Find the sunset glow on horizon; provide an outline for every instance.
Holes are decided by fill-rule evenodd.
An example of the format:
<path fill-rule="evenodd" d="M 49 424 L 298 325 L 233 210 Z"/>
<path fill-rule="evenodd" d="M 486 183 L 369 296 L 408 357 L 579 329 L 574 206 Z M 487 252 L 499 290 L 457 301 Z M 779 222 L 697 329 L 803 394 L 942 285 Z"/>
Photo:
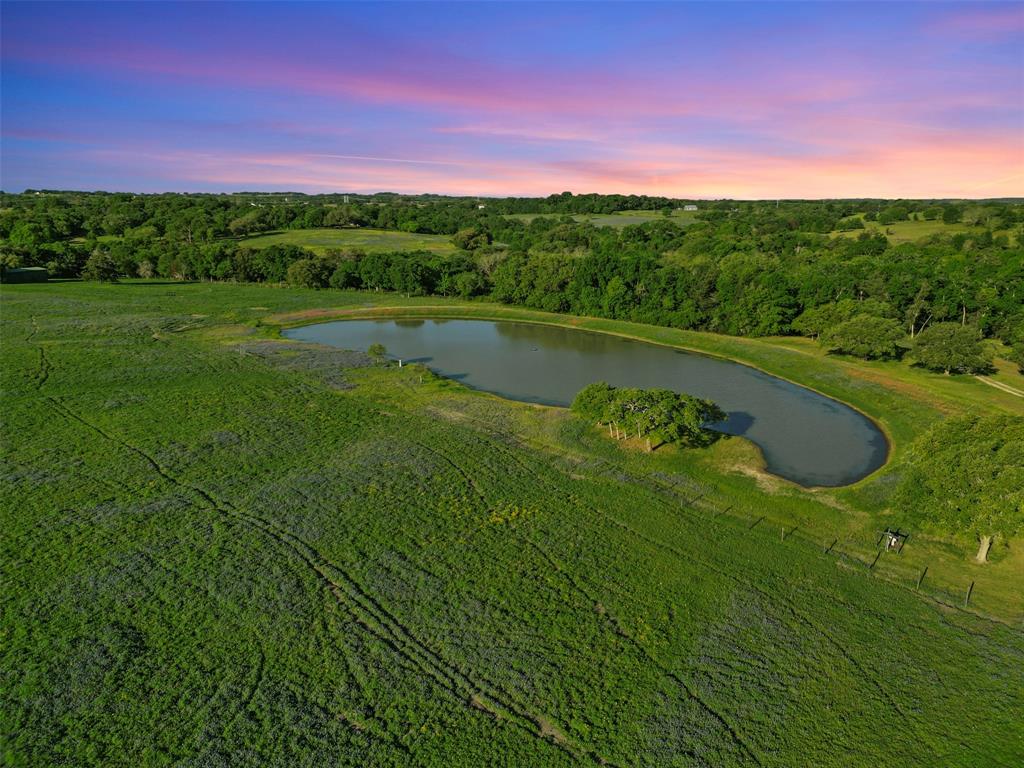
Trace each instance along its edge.
<path fill-rule="evenodd" d="M 862 4 L 399 4 L 3 3 L 1 188 L 10 192 L 27 188 L 180 191 L 400 192 L 492 196 L 598 192 L 700 198 L 1004 197 L 1024 195 L 1024 5 L 1018 3 Z"/>

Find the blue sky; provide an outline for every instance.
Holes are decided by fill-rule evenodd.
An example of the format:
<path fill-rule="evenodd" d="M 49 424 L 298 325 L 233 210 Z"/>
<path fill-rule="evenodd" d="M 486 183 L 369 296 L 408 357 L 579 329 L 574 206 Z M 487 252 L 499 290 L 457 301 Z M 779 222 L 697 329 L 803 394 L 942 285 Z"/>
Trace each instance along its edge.
<path fill-rule="evenodd" d="M 3 3 L 1 169 L 3 189 L 44 188 L 111 189 L 141 191 L 262 189 L 427 192 L 480 195 L 545 194 L 562 190 L 662 194 L 686 197 L 936 197 L 1020 195 L 1024 186 L 1024 5 L 1005 3 L 642 3 L 516 4 Z"/>

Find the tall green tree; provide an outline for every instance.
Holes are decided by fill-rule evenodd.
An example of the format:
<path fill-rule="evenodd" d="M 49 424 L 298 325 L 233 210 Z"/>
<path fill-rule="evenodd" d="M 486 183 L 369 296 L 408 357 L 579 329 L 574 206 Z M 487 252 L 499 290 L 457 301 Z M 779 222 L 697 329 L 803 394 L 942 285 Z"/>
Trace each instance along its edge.
<path fill-rule="evenodd" d="M 83 279 L 106 282 L 117 282 L 119 275 L 118 269 L 114 260 L 109 253 L 105 251 L 97 250 L 88 259 L 83 268 L 82 275 Z"/>
<path fill-rule="evenodd" d="M 300 259 L 292 263 L 287 269 L 287 282 L 294 286 L 318 289 L 327 287 L 334 270 L 334 265 L 321 257 Z"/>
<path fill-rule="evenodd" d="M 901 325 L 893 319 L 860 314 L 825 331 L 821 337 L 822 344 L 831 352 L 847 354 L 866 359 L 893 359 L 899 356 L 901 349 L 900 343 L 904 337 Z"/>
<path fill-rule="evenodd" d="M 588 385 L 578 392 L 571 406 L 571 410 L 588 419 L 599 421 L 603 421 L 607 415 L 609 407 L 614 397 L 615 389 L 605 382 L 598 382 Z"/>
<path fill-rule="evenodd" d="M 948 374 L 953 373 L 977 373 L 987 371 L 991 365 L 991 356 L 987 354 L 981 342 L 980 334 L 977 328 L 956 323 L 937 323 L 919 333 L 915 341 L 912 354 L 915 361 L 923 367 Z"/>
<path fill-rule="evenodd" d="M 977 562 L 986 562 L 994 536 L 1014 536 L 1024 529 L 1024 417 L 1003 414 L 983 417 L 975 416 L 961 417 L 939 423 L 916 441 L 911 447 L 906 468 L 894 499 L 895 509 L 912 520 L 944 533 L 965 533 L 978 537 Z"/>

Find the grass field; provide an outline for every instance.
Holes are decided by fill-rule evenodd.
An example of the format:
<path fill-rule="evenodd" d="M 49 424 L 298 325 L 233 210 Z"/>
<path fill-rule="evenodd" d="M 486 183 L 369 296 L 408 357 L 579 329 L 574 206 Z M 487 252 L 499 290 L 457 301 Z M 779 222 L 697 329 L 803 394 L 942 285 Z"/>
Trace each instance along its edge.
<path fill-rule="evenodd" d="M 897 244 L 913 242 L 938 234 L 946 235 L 965 234 L 979 234 L 984 231 L 985 227 L 973 227 L 963 224 L 946 224 L 940 220 L 926 221 L 909 220 L 881 226 L 878 222 L 865 222 L 865 229 L 861 230 L 839 231 L 833 231 L 830 236 L 856 237 L 863 232 L 885 234 L 890 243 Z M 1001 230 L 993 234 L 1000 235 L 1007 235 L 1012 243 L 1016 243 L 1018 238 L 1009 230 Z"/>
<path fill-rule="evenodd" d="M 618 212 L 609 214 L 576 214 L 572 218 L 580 222 L 589 222 L 595 226 L 605 226 L 620 228 L 635 224 L 641 224 L 666 218 L 676 224 L 684 227 L 696 220 L 696 212 L 689 212 L 674 210 L 670 217 L 664 217 L 660 211 L 643 210 Z M 563 214 L 508 214 L 507 217 L 528 223 L 536 218 L 560 218 Z"/>
<path fill-rule="evenodd" d="M 904 554 L 876 556 L 869 535 L 905 439 L 946 412 L 969 407 L 1018 408 L 1009 395 L 970 379 L 932 377 L 907 369 L 832 361 L 797 341 L 753 341 L 427 299 L 253 286 L 131 281 L 117 285 L 66 283 L 1 288 L 4 410 L 2 712 L 5 765 L 487 765 L 693 765 L 734 766 L 1016 765 L 1023 759 L 1024 644 L 1019 541 L 985 567 L 971 565 L 958 542 L 912 538 Z M 366 356 L 278 340 L 277 328 L 354 310 L 369 313 L 493 316 L 573 324 L 734 356 L 841 397 L 879 419 L 896 442 L 893 467 L 844 491 L 812 493 L 759 477 L 749 443 L 729 439 L 704 452 L 630 451 L 564 411 L 508 402 L 435 377 L 418 367 L 374 366 Z M 928 556 L 929 574 L 917 592 L 918 558 Z M 977 581 L 969 610 L 959 609 L 968 582 Z"/>
<path fill-rule="evenodd" d="M 321 254 L 328 249 L 355 249 L 370 252 L 425 250 L 440 254 L 450 254 L 456 251 L 449 236 L 408 233 L 397 231 L 364 228 L 338 229 L 313 229 L 288 230 L 240 239 L 239 243 L 244 246 L 256 248 L 282 244 L 299 246 Z"/>

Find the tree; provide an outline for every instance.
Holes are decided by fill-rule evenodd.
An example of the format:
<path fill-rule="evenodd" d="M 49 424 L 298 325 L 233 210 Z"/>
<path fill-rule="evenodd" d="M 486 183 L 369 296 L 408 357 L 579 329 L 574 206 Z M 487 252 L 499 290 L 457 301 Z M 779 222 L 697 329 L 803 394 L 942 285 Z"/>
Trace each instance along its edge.
<path fill-rule="evenodd" d="M 652 450 L 652 435 L 665 443 L 677 442 L 689 446 L 707 446 L 717 438 L 717 434 L 708 429 L 706 425 L 726 419 L 726 414 L 712 402 L 665 389 L 616 388 L 602 382 L 586 386 L 578 393 L 572 404 L 572 410 L 585 418 L 609 425 L 609 432 L 616 435 L 636 433 L 638 439 L 647 438 L 647 451 Z"/>
<path fill-rule="evenodd" d="M 880 224 L 885 225 L 908 220 L 909 210 L 905 205 L 895 205 L 887 208 L 878 214 L 878 220 Z"/>
<path fill-rule="evenodd" d="M 598 382 L 586 386 L 578 392 L 571 405 L 571 409 L 585 418 L 597 421 L 604 421 L 616 389 L 604 382 Z"/>
<path fill-rule="evenodd" d="M 952 373 L 975 373 L 987 371 L 991 365 L 991 357 L 987 355 L 981 343 L 979 331 L 974 327 L 961 325 L 957 323 L 938 323 L 920 332 L 915 341 L 912 355 L 917 364 L 934 371 L 941 371 L 948 375 Z"/>
<path fill-rule="evenodd" d="M 894 506 L 897 511 L 941 532 L 970 534 L 978 537 L 977 563 L 986 562 L 994 536 L 1010 537 L 1024 529 L 1024 418 L 1006 414 L 984 417 L 974 416 L 960 417 L 939 423 L 916 441 L 909 452 L 908 464 L 894 498 Z"/>
<path fill-rule="evenodd" d="M 452 238 L 452 242 L 456 247 L 467 251 L 471 251 L 491 244 L 492 240 L 491 234 L 478 226 L 459 230 Z"/>
<path fill-rule="evenodd" d="M 360 279 L 364 287 L 376 290 L 388 290 L 393 288 L 389 272 L 391 264 L 391 258 L 389 254 L 383 253 L 371 253 L 358 262 Z"/>
<path fill-rule="evenodd" d="M 88 258 L 82 271 L 82 279 L 116 283 L 119 275 L 116 264 L 113 259 L 107 252 L 97 250 Z"/>
<path fill-rule="evenodd" d="M 332 264 L 321 258 L 307 258 L 295 261 L 287 268 L 287 281 L 290 285 L 307 288 L 320 289 L 327 286 L 332 275 L 333 269 Z"/>
<path fill-rule="evenodd" d="M 481 292 L 485 287 L 485 283 L 483 278 L 480 274 L 474 270 L 458 273 L 455 278 L 455 284 L 456 290 L 461 298 L 469 298 Z"/>
<path fill-rule="evenodd" d="M 1011 352 L 1009 356 L 1010 361 L 1016 364 L 1020 373 L 1024 374 L 1024 341 L 1017 344 Z"/>
<path fill-rule="evenodd" d="M 892 308 L 887 303 L 871 299 L 856 301 L 852 299 L 844 299 L 838 302 L 823 304 L 806 310 L 793 320 L 791 328 L 804 336 L 817 337 L 858 315 L 867 315 L 880 318 L 891 316 Z"/>
<path fill-rule="evenodd" d="M 361 284 L 359 266 L 358 261 L 351 259 L 346 259 L 339 262 L 329 279 L 330 288 L 343 289 L 359 288 Z"/>
<path fill-rule="evenodd" d="M 866 359 L 893 359 L 899 356 L 901 348 L 898 343 L 903 340 L 904 336 L 901 326 L 896 320 L 864 314 L 860 314 L 824 332 L 820 339 L 829 351 L 852 355 Z"/>
<path fill-rule="evenodd" d="M 372 357 L 379 360 L 384 358 L 387 354 L 386 347 L 380 343 L 373 343 L 367 348 L 367 353 Z"/>
<path fill-rule="evenodd" d="M 865 226 L 863 220 L 858 216 L 852 216 L 840 220 L 836 225 L 836 229 L 840 231 L 864 230 Z"/>
<path fill-rule="evenodd" d="M 710 400 L 701 399 L 667 390 L 651 390 L 652 400 L 644 415 L 648 432 L 657 436 L 665 443 L 677 442 L 694 447 L 710 445 L 719 435 L 708 429 L 706 425 L 722 421 L 726 418 L 726 413 Z M 648 450 L 652 449 L 648 439 Z"/>

